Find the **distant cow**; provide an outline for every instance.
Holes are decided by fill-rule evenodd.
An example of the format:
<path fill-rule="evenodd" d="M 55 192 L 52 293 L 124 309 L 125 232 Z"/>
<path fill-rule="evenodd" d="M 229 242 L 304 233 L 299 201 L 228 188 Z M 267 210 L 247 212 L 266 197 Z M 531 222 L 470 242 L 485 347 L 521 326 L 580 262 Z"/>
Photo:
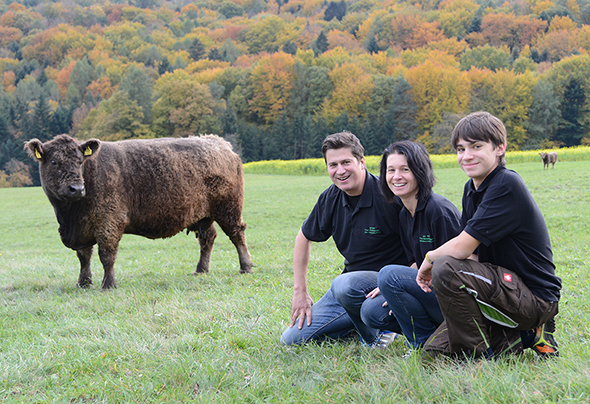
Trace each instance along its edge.
<path fill-rule="evenodd" d="M 96 139 L 80 142 L 66 135 L 60 135 L 45 144 L 34 138 L 25 144 L 25 149 L 38 161 L 42 186 L 55 211 L 62 243 L 76 252 L 81 265 L 78 286 L 87 287 L 92 283 L 91 260 L 94 244 L 98 244 L 99 257 L 104 269 L 103 289 L 116 287 L 114 266 L 122 234 L 135 234 L 153 239 L 170 237 L 185 229 L 196 232 L 200 245 L 200 257 L 194 274 L 208 272 L 213 244 L 217 234 L 213 222 L 217 222 L 236 247 L 239 257 L 240 273 L 251 273 L 252 264 L 244 233 L 246 226 L 241 217 L 244 197 L 243 169 L 239 156 L 233 152 L 229 143 L 219 137 L 211 135 L 198 137 L 102 142 Z"/>
<path fill-rule="evenodd" d="M 544 165 L 544 169 L 549 168 L 549 164 L 551 164 L 553 169 L 558 159 L 558 156 L 556 152 L 545 153 L 541 152 L 540 155 L 542 159 Z"/>

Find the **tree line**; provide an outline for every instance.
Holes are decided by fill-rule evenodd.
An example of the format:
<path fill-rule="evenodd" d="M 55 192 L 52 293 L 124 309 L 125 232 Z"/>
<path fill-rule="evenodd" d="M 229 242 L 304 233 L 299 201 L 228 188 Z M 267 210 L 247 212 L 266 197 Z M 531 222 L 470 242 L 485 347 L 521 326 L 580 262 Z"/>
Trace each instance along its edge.
<path fill-rule="evenodd" d="M 346 129 L 358 135 L 369 154 L 378 154 L 393 140 L 410 139 L 424 143 L 432 153 L 450 153 L 449 133 L 461 116 L 476 110 L 488 110 L 506 122 L 511 150 L 590 144 L 590 3 L 586 0 L 533 1 L 421 0 L 416 2 L 364 0 L 232 0 L 166 1 L 162 0 L 110 1 L 71 0 L 66 3 L 42 0 L 0 3 L 0 186 L 39 185 L 35 165 L 23 150 L 23 142 L 34 137 L 44 141 L 64 132 L 85 140 L 92 137 L 107 141 L 214 133 L 229 139 L 244 161 L 319 157 L 321 140 L 328 134 Z"/>

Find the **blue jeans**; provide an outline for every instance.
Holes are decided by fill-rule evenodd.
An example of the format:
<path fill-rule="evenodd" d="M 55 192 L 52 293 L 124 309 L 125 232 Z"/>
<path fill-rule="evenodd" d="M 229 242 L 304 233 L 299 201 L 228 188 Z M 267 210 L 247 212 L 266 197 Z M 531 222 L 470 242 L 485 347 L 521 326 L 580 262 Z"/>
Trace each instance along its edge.
<path fill-rule="evenodd" d="M 426 293 L 416 284 L 417 269 L 398 265 L 390 265 L 381 269 L 378 278 L 378 285 L 382 294 L 387 301 L 399 324 L 410 346 L 414 348 L 420 348 L 430 336 L 444 320 L 443 316 L 434 292 Z"/>
<path fill-rule="evenodd" d="M 287 328 L 283 333 L 280 340 L 281 344 L 286 345 L 299 345 L 307 343 L 311 341 L 320 341 L 328 339 L 336 339 L 350 337 L 356 335 L 354 325 L 344 309 L 334 298 L 330 288 L 326 293 L 319 301 L 312 305 L 311 309 L 312 315 L 312 322 L 309 326 L 304 322 L 302 329 L 298 329 L 298 319 L 293 327 Z"/>
<path fill-rule="evenodd" d="M 379 337 L 380 330 L 386 330 L 401 333 L 401 329 L 399 326 L 395 317 L 389 315 L 389 308 L 383 306 L 385 299 L 381 294 L 373 298 L 367 298 L 366 295 L 377 287 L 378 272 L 372 271 L 356 271 L 342 274 L 333 280 L 331 288 L 334 297 L 338 302 L 346 311 L 353 324 L 365 343 L 370 344 L 377 341 Z"/>

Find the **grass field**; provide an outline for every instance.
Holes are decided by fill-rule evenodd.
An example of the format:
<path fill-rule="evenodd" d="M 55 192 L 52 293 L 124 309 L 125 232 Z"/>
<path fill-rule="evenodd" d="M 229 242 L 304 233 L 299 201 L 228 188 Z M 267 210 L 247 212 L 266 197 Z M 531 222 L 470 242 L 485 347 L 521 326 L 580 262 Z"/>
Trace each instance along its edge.
<path fill-rule="evenodd" d="M 150 240 L 126 234 L 122 240 L 116 267 L 119 289 L 101 292 L 102 268 L 96 254 L 93 263 L 95 284 L 88 290 L 76 288 L 79 266 L 75 253 L 61 244 L 52 207 L 40 188 L 0 189 L 0 403 L 111 403 L 118 402 L 149 403 L 195 402 L 204 403 L 407 403 L 437 402 L 486 403 L 590 403 L 590 311 L 590 287 L 588 267 L 590 236 L 590 161 L 565 161 L 544 172 L 540 162 L 508 165 L 522 175 L 544 214 L 551 235 L 557 271 L 564 284 L 556 335 L 561 349 L 561 357 L 543 362 L 530 352 L 520 357 L 461 366 L 443 361 L 427 367 L 415 359 L 401 359 L 406 347 L 399 339 L 386 351 L 369 350 L 355 342 L 311 344 L 303 347 L 283 347 L 277 342 L 289 319 L 293 285 L 291 262 L 294 237 L 322 190 L 331 183 L 327 176 L 291 176 L 247 174 L 244 219 L 248 224 L 247 239 L 256 266 L 253 274 L 239 276 L 237 254 L 225 234 L 218 234 L 209 275 L 191 276 L 199 256 L 195 236 L 182 233 L 167 240 Z M 342 260 L 331 241 L 313 245 L 308 286 L 313 299 L 319 299 L 342 268 Z M 457 168 L 436 169 L 438 181 L 435 191 L 460 204 L 465 175 Z"/>

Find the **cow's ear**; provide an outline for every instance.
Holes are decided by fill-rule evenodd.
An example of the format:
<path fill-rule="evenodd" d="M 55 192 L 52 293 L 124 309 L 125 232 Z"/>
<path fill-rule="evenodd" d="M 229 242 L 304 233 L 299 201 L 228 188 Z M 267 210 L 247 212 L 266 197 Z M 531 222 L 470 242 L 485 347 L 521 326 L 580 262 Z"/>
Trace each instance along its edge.
<path fill-rule="evenodd" d="M 79 145 L 82 151 L 85 158 L 95 155 L 99 151 L 101 144 L 101 142 L 97 139 L 91 139 Z"/>
<path fill-rule="evenodd" d="M 30 141 L 26 142 L 24 147 L 28 154 L 32 157 L 39 161 L 42 161 L 44 154 L 42 143 L 37 139 L 31 139 Z"/>

